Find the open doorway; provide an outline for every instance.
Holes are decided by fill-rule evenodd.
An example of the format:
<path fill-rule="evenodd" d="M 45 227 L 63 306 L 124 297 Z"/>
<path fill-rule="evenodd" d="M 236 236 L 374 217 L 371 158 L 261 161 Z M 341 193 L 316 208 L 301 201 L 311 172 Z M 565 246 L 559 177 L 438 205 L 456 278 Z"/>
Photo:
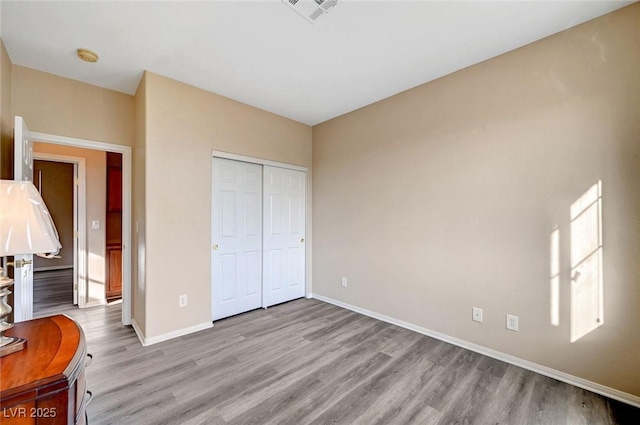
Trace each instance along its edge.
<path fill-rule="evenodd" d="M 33 146 L 35 162 L 34 183 L 39 188 L 56 224 L 63 247 L 58 255 L 62 258 L 51 260 L 36 259 L 34 263 L 34 316 L 39 317 L 58 313 L 76 305 L 81 308 L 116 302 L 122 300 L 123 265 L 122 172 L 123 154 L 94 149 L 87 149 L 74 146 L 65 146 L 35 141 Z"/>
<path fill-rule="evenodd" d="M 105 224 L 106 242 L 105 273 L 105 298 L 108 303 L 116 302 L 122 299 L 122 221 L 122 153 L 106 152 L 106 220 Z"/>
<path fill-rule="evenodd" d="M 82 149 L 102 156 L 103 167 L 99 174 L 102 180 L 101 187 L 102 193 L 97 195 L 95 191 L 90 185 L 94 168 L 89 169 L 90 163 L 86 161 L 84 178 L 80 177 L 78 194 L 85 197 L 85 202 L 78 202 L 79 225 L 77 230 L 78 256 L 77 262 L 78 268 L 78 307 L 87 307 L 104 304 L 109 300 L 122 303 L 122 324 L 131 326 L 131 255 L 129 254 L 131 245 L 131 151 L 130 147 L 48 134 L 31 132 L 30 137 L 35 143 L 38 152 L 38 145 L 61 149 Z M 119 258 L 118 262 L 107 260 L 107 242 L 119 246 L 119 252 L 110 252 Z M 119 277 L 107 295 L 107 274 L 112 277 Z M 98 234 L 103 235 L 99 245 L 91 244 L 92 237 Z M 118 233 L 120 238 L 111 238 L 108 242 L 106 232 L 108 226 L 111 234 Z M 107 153 L 117 154 L 112 157 L 111 167 L 107 167 Z M 107 185 L 107 175 L 113 176 L 111 190 Z M 119 215 L 118 220 L 113 220 L 113 215 Z M 109 205 L 109 189 L 111 198 L 111 205 Z M 100 207 L 100 212 L 95 211 L 96 206 Z M 97 271 L 97 277 L 90 270 Z M 114 185 L 114 181 L 119 181 L 119 185 Z M 112 290 L 119 286 L 119 291 Z M 108 211 L 111 217 L 107 218 Z M 108 168 L 112 169 L 110 174 Z"/>
<path fill-rule="evenodd" d="M 131 289 L 132 259 L 131 251 L 132 229 L 131 223 L 132 209 L 131 195 L 132 183 L 131 175 L 132 169 L 132 148 L 127 146 L 29 131 L 22 117 L 15 116 L 14 168 L 14 178 L 33 181 L 33 164 L 34 142 L 53 146 L 84 149 L 102 154 L 102 158 L 106 158 L 106 151 L 122 154 L 122 170 L 121 174 L 122 184 L 121 204 L 122 214 L 122 253 L 121 266 L 122 294 L 121 321 L 123 325 L 132 325 L 132 293 Z M 94 282 L 85 271 L 94 262 L 102 262 L 103 275 L 105 252 L 96 252 L 87 246 L 87 238 L 82 234 L 90 229 L 85 223 L 77 228 L 78 258 L 78 307 L 84 307 L 106 303 L 104 283 Z M 33 278 L 32 255 L 17 256 L 26 260 L 20 274 L 16 275 L 14 286 L 14 316 L 16 321 L 33 319 Z M 91 220 L 91 230 L 98 230 L 104 227 L 105 220 Z M 78 202 L 79 215 L 89 211 L 83 211 L 83 207 L 94 206 L 95 202 Z M 87 193 L 81 177 L 77 188 L 79 198 Z M 106 194 L 100 198 L 103 204 L 102 211 L 105 212 Z M 100 246 L 102 251 L 107 247 L 104 237 Z M 92 294 L 98 294 L 97 300 L 92 299 Z M 102 172 L 103 182 L 107 173 Z M 100 270 L 100 267 L 93 267 L 93 270 Z M 79 281 L 84 278 L 85 284 Z M 106 182 L 102 186 L 106 189 Z"/>
<path fill-rule="evenodd" d="M 77 304 L 77 256 L 75 238 L 77 223 L 77 203 L 75 191 L 75 184 L 77 173 L 77 164 L 70 161 L 36 159 L 44 156 L 34 158 L 34 183 L 44 200 L 55 223 L 62 247 L 56 259 L 44 259 L 34 255 L 33 308 L 35 316 L 51 315 Z"/>

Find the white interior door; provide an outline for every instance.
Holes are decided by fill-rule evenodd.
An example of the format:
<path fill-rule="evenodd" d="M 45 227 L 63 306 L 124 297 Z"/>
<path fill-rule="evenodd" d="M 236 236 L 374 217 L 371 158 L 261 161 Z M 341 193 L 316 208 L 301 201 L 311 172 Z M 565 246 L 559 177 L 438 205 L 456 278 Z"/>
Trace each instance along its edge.
<path fill-rule="evenodd" d="M 213 158 L 212 203 L 212 320 L 219 319 L 261 307 L 262 297 L 262 166 L 255 164 L 219 158 Z"/>
<path fill-rule="evenodd" d="M 306 172 L 264 165 L 264 211 L 263 215 L 264 235 L 263 247 L 264 251 L 263 261 L 263 308 L 276 304 L 305 296 L 305 206 Z"/>
<path fill-rule="evenodd" d="M 32 253 L 27 255 L 14 255 L 14 268 L 14 322 L 19 322 L 33 319 L 33 259 Z M 29 181 L 33 181 L 33 144 L 30 138 L 28 129 L 22 117 L 15 116 L 14 139 L 14 180 Z"/>

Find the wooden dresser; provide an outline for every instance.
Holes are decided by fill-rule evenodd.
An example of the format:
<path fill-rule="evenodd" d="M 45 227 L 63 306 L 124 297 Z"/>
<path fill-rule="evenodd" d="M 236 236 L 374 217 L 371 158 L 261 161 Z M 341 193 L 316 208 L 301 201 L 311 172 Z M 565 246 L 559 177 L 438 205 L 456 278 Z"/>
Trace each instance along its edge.
<path fill-rule="evenodd" d="M 86 344 L 82 328 L 74 321 L 63 314 L 14 324 L 13 328 L 5 333 L 9 336 L 18 336 L 27 339 L 27 346 L 24 350 L 0 358 L 0 421 L 2 425 L 44 424 L 49 425 L 86 424 L 87 420 L 85 410 L 92 394 L 86 389 L 85 367 L 91 356 L 87 354 Z"/>

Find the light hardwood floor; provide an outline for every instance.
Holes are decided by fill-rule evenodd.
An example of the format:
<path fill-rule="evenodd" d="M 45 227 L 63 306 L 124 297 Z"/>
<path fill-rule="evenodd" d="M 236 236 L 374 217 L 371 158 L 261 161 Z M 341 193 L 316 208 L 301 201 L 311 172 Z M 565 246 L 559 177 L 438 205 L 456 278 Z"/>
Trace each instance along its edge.
<path fill-rule="evenodd" d="M 640 424 L 640 410 L 595 394 L 484 356 L 317 300 L 301 299 L 264 310 L 258 310 L 216 322 L 212 329 L 142 348 L 132 328 L 119 325 L 121 310 L 119 304 L 81 310 L 65 305 L 39 310 L 38 316 L 63 312 L 78 321 L 83 327 L 94 362 L 87 370 L 88 385 L 95 395 L 88 409 L 90 424 L 149 425 L 176 424 L 509 424 Z"/>
<path fill-rule="evenodd" d="M 65 305 L 71 307 L 73 306 L 73 268 L 67 268 L 69 269 L 38 271 L 34 272 L 33 289 L 34 312 L 42 310 L 55 309 L 60 306 Z"/>

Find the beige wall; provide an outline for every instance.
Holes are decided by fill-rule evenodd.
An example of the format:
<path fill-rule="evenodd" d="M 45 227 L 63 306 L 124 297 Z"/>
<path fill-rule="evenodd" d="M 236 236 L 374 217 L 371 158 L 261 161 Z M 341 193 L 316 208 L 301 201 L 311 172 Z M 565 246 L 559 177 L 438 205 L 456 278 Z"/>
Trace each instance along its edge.
<path fill-rule="evenodd" d="M 135 123 L 134 100 L 132 96 L 24 67 L 13 65 L 13 114 L 24 117 L 31 131 L 129 146 L 133 146 L 135 135 Z"/>
<path fill-rule="evenodd" d="M 152 73 L 146 73 L 146 147 L 145 151 L 146 201 L 146 337 L 152 337 L 211 321 L 211 275 L 210 271 L 211 215 L 211 179 L 212 149 L 309 167 L 311 166 L 311 131 L 310 127 Z M 178 308 L 179 294 L 188 294 L 189 305 L 185 308 Z"/>
<path fill-rule="evenodd" d="M 12 93 L 12 64 L 4 45 L 0 38 L 0 179 L 11 179 L 13 176 L 13 168 L 12 164 L 13 154 L 12 142 L 13 138 L 13 132 Z"/>
<path fill-rule="evenodd" d="M 86 174 L 86 216 L 87 226 L 86 230 L 88 255 L 87 272 L 89 284 L 87 294 L 87 306 L 105 303 L 105 271 L 106 239 L 105 227 L 106 213 L 106 154 L 102 151 L 49 144 L 35 141 L 34 146 L 34 152 L 53 154 L 72 157 L 85 158 Z M 92 230 L 91 225 L 93 220 L 100 220 L 100 229 Z"/>
<path fill-rule="evenodd" d="M 33 182 L 39 190 L 55 224 L 59 240 L 62 246 L 56 258 L 45 258 L 38 256 L 33 256 L 33 263 L 34 271 L 55 268 L 74 268 L 74 164 L 70 163 L 39 160 L 35 154 Z"/>
<path fill-rule="evenodd" d="M 314 127 L 313 140 L 314 292 L 640 396 L 640 267 L 640 115 L 640 4 L 637 4 Z M 605 324 L 574 343 L 570 343 L 570 311 L 569 208 L 575 200 L 600 179 L 603 187 L 604 289 Z M 560 326 L 550 325 L 550 234 L 559 225 L 561 241 Z M 506 312 L 520 316 L 520 332 L 504 330 Z M 471 306 L 484 308 L 484 324 L 471 322 Z M 340 287 L 340 276 L 349 277 L 349 288 Z"/>

